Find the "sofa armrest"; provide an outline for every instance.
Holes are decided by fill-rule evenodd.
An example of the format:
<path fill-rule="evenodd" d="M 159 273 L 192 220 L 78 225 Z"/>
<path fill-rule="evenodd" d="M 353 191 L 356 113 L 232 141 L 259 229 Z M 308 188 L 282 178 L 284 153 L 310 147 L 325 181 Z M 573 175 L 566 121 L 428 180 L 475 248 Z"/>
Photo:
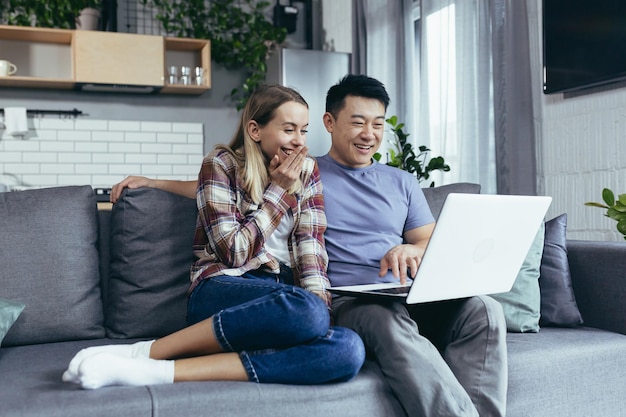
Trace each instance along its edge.
<path fill-rule="evenodd" d="M 574 292 L 578 306 L 583 318 L 585 326 L 594 327 L 626 334 L 626 243 L 619 242 L 567 240 L 568 259 Z"/>

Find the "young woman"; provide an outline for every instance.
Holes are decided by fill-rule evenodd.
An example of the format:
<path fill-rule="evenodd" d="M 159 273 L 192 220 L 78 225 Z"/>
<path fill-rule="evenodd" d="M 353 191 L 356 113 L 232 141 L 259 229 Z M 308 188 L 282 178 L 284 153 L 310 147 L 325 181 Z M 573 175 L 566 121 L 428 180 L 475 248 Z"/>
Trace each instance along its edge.
<path fill-rule="evenodd" d="M 330 326 L 328 282 L 326 274 L 327 258 L 322 234 L 326 228 L 320 178 L 316 162 L 306 154 L 305 135 L 308 124 L 308 105 L 296 91 L 282 86 L 262 86 L 252 95 L 243 111 L 238 130 L 229 146 L 219 146 L 204 158 L 197 184 L 198 222 L 193 248 L 196 260 L 192 267 L 190 296 L 188 302 L 188 327 L 163 338 L 127 345 L 112 345 L 83 349 L 73 358 L 63 376 L 64 381 L 77 383 L 88 390 L 110 385 L 148 385 L 181 381 L 228 380 L 297 384 L 315 384 L 348 380 L 359 371 L 365 356 L 363 345 L 356 333 L 345 328 Z"/>

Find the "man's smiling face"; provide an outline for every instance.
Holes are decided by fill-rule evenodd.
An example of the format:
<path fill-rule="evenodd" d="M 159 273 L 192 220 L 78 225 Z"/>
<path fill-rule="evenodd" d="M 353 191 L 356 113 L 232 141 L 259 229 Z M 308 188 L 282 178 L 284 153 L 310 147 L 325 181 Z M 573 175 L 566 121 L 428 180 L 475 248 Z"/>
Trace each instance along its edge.
<path fill-rule="evenodd" d="M 334 160 L 343 165 L 354 168 L 362 168 L 370 165 L 374 154 L 380 146 L 384 131 L 385 108 L 383 103 L 375 99 L 352 96 L 346 96 L 344 105 L 335 118 L 329 113 L 324 114 L 324 122 L 327 130 L 331 133 L 332 145 L 329 154 Z"/>

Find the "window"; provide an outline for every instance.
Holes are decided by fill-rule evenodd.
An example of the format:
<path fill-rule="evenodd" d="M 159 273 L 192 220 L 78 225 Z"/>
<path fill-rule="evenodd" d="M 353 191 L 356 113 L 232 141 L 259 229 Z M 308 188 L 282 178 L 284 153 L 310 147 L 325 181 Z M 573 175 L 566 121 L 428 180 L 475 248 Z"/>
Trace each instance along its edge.
<path fill-rule="evenodd" d="M 414 21 L 416 76 L 416 115 L 418 132 L 414 141 L 427 146 L 431 149 L 430 157 L 442 155 L 451 168 L 449 173 L 435 172 L 433 179 L 437 185 L 463 181 L 480 183 L 484 192 L 495 192 L 495 150 L 493 108 L 493 88 L 491 64 L 491 42 L 489 30 L 489 17 L 481 7 L 478 0 L 415 0 Z"/>

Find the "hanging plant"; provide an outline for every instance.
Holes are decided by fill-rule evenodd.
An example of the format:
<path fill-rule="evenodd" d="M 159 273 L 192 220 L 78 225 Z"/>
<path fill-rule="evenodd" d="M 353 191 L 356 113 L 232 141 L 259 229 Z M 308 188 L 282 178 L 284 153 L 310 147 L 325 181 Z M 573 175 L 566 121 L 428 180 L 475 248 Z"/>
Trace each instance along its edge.
<path fill-rule="evenodd" d="M 231 98 L 235 101 L 238 110 L 242 109 L 253 90 L 265 80 L 267 58 L 272 50 L 285 40 L 286 32 L 285 28 L 278 28 L 265 18 L 265 11 L 271 4 L 267 1 L 243 0 L 191 0 L 183 1 L 161 0 L 138 0 L 145 6 L 154 7 L 157 12 L 156 17 L 168 35 L 188 38 L 207 39 L 211 40 L 211 54 L 213 60 L 229 69 L 243 69 L 246 73 L 246 78 L 242 86 L 231 91 Z"/>
<path fill-rule="evenodd" d="M 3 2 L 0 0 L 0 21 L 6 21 L 7 25 L 26 26 L 32 26 L 49 28 L 76 29 L 76 19 L 79 15 L 81 10 L 87 7 L 91 7 L 97 9 L 101 8 L 101 0 L 49 0 L 45 1 L 39 0 L 7 0 Z"/>
<path fill-rule="evenodd" d="M 415 175 L 419 182 L 429 179 L 431 172 L 437 170 L 444 172 L 450 171 L 450 167 L 445 162 L 444 158 L 440 156 L 432 158 L 427 161 L 427 156 L 430 151 L 428 147 L 422 145 L 418 147 L 419 153 L 415 153 L 413 146 L 407 139 L 409 134 L 404 132 L 404 123 L 399 123 L 396 115 L 386 119 L 386 123 L 390 125 L 394 138 L 391 142 L 393 146 L 389 151 L 389 157 L 386 165 L 399 168 Z M 381 158 L 381 153 L 376 153 L 373 157 L 379 162 Z M 434 187 L 434 181 L 430 183 L 430 187 Z"/>

